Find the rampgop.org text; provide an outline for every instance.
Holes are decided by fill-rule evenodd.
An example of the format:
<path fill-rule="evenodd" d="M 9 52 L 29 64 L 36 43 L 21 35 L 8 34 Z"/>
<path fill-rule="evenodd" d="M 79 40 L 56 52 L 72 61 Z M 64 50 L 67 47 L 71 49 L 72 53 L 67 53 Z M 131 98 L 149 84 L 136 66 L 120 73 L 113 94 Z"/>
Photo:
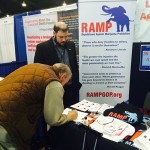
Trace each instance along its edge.
<path fill-rule="evenodd" d="M 115 98 L 119 97 L 117 98 L 122 98 L 122 93 L 112 92 L 87 92 L 86 95 L 86 97 L 117 97 Z"/>

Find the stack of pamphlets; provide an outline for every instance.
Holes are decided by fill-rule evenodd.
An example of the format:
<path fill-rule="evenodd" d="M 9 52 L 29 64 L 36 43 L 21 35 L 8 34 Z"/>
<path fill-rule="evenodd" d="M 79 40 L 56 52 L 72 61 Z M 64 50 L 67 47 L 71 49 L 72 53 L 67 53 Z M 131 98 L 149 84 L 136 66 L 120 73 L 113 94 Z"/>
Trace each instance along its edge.
<path fill-rule="evenodd" d="M 93 113 L 97 113 L 101 114 L 107 109 L 113 108 L 113 106 L 106 104 L 101 104 L 89 101 L 84 99 L 84 100 L 81 101 L 73 105 L 71 105 L 71 109 L 72 108 L 85 112 L 85 111 Z"/>

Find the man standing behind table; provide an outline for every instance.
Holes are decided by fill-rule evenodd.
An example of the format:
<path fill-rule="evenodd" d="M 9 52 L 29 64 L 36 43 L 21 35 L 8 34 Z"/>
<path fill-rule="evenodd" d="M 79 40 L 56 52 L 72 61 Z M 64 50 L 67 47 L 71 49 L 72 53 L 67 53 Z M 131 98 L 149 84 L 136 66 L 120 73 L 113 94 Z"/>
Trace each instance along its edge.
<path fill-rule="evenodd" d="M 65 108 L 70 106 L 71 105 L 76 103 L 79 102 L 79 92 L 81 85 L 81 84 L 79 81 L 79 73 L 76 55 L 76 51 L 74 42 L 68 40 L 68 25 L 63 22 L 56 22 L 54 25 L 53 37 L 52 37 L 47 41 L 44 42 L 37 45 L 34 59 L 34 63 L 41 63 L 45 64 L 52 65 L 56 63 L 63 63 L 69 66 L 72 72 L 72 78 L 64 88 L 65 89 L 64 100 L 64 104 Z"/>

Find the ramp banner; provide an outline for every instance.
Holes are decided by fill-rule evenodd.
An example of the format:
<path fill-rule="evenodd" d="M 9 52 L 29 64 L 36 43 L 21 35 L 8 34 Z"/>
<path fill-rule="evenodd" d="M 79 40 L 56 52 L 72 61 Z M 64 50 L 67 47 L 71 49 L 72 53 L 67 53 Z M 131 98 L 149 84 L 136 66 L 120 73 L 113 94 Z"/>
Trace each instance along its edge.
<path fill-rule="evenodd" d="M 129 94 L 130 69 L 131 63 L 132 46 L 133 38 L 134 22 L 136 1 L 103 1 L 95 1 L 97 2 L 89 1 L 87 2 L 80 0 L 79 1 L 79 61 L 80 81 L 83 85 L 80 91 L 80 100 L 85 99 L 96 102 L 101 103 L 106 103 L 112 105 L 114 105 L 123 101 L 128 100 Z"/>

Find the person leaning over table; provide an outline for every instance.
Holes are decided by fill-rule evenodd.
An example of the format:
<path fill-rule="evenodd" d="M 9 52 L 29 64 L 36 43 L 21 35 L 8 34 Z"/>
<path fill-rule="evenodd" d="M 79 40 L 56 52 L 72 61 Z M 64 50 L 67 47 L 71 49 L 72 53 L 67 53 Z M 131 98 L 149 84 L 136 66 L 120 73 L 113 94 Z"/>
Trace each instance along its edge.
<path fill-rule="evenodd" d="M 34 63 L 40 63 L 50 65 L 52 65 L 56 63 L 63 63 L 69 66 L 72 72 L 72 78 L 64 88 L 65 89 L 64 98 L 64 104 L 65 108 L 70 106 L 71 105 L 76 103 L 79 102 L 79 91 L 81 87 L 81 83 L 79 81 L 79 72 L 78 68 L 76 52 L 75 43 L 71 41 L 70 42 L 68 36 L 69 32 L 68 25 L 64 22 L 57 22 L 54 24 L 53 31 L 53 37 L 46 41 L 37 45 L 35 54 L 34 59 Z"/>
<path fill-rule="evenodd" d="M 71 71 L 67 65 L 60 63 L 55 64 L 52 66 L 36 63 L 34 64 L 29 64 L 19 68 L 4 78 L 0 83 L 0 149 L 22 150 L 26 150 L 30 149 L 30 145 L 31 139 L 36 129 L 38 123 L 38 119 L 44 114 L 45 120 L 49 126 L 58 126 L 73 120 L 77 118 L 77 111 L 71 111 L 66 115 L 62 114 L 64 109 L 63 102 L 63 97 L 64 91 L 63 87 L 70 79 L 72 75 Z"/>

